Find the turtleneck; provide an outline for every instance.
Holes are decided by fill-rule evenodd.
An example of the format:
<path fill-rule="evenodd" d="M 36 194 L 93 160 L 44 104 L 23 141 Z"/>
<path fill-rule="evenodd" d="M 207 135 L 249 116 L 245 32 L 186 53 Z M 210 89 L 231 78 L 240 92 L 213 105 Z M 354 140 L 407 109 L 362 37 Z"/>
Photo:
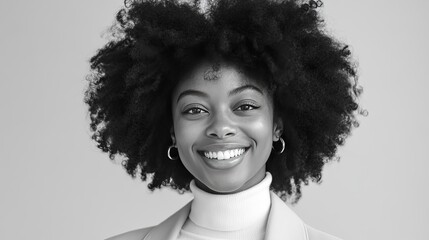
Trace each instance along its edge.
<path fill-rule="evenodd" d="M 194 180 L 191 181 L 190 188 L 194 196 L 191 206 L 191 210 L 189 216 L 182 229 L 178 239 L 224 239 L 263 239 L 265 234 L 266 225 L 269 213 L 271 202 L 269 189 L 272 179 L 271 173 L 266 172 L 265 178 L 260 182 L 250 188 L 240 192 L 231 194 L 215 194 L 209 193 L 197 187 Z"/>

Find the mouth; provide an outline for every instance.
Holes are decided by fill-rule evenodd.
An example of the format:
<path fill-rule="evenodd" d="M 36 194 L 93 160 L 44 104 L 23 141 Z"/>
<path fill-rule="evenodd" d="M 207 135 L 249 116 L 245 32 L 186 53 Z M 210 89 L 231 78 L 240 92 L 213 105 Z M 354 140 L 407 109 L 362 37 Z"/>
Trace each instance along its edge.
<path fill-rule="evenodd" d="M 245 155 L 250 147 L 237 147 L 232 148 L 228 149 L 211 149 L 211 151 L 207 150 L 201 151 L 197 151 L 203 160 L 206 165 L 212 169 L 217 170 L 223 170 L 232 169 L 240 164 L 244 161 Z"/>
<path fill-rule="evenodd" d="M 250 147 L 239 147 L 241 148 L 227 149 L 229 150 L 219 151 L 198 151 L 199 154 L 208 159 L 213 160 L 219 160 L 219 161 L 223 160 L 227 160 L 239 157 L 245 153 L 249 148 Z"/>

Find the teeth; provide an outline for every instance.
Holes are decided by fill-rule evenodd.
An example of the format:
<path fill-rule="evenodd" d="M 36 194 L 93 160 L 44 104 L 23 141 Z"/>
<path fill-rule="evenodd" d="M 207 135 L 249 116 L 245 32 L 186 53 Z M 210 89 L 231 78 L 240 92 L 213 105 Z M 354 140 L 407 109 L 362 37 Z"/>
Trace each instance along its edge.
<path fill-rule="evenodd" d="M 244 147 L 239 149 L 235 149 L 223 151 L 213 152 L 204 152 L 205 157 L 209 158 L 210 159 L 216 159 L 221 160 L 233 158 L 238 156 L 244 153 L 245 151 Z"/>

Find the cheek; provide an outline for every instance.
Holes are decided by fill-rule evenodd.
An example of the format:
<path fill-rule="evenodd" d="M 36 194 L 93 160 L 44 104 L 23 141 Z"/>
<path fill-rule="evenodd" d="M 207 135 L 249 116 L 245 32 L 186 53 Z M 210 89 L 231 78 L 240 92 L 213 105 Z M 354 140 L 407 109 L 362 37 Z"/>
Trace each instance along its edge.
<path fill-rule="evenodd" d="M 200 134 L 201 130 L 199 126 L 189 121 L 182 121 L 179 119 L 175 119 L 174 122 L 175 135 L 176 139 L 176 144 L 180 153 L 185 155 L 189 153 L 192 149 L 193 144 L 195 143 L 197 139 Z"/>
<path fill-rule="evenodd" d="M 254 137 L 258 144 L 261 144 L 266 143 L 267 140 L 269 144 L 272 140 L 273 132 L 273 125 L 272 118 L 266 116 L 268 115 L 261 115 L 260 117 L 249 122 L 247 128 L 249 133 Z M 260 142 L 263 141 L 262 143 Z"/>
<path fill-rule="evenodd" d="M 194 176 L 198 176 L 203 170 L 198 162 L 195 158 L 195 155 L 193 151 L 193 146 L 198 140 L 201 134 L 202 129 L 199 125 L 192 122 L 186 121 L 174 120 L 174 125 L 176 141 L 176 145 L 179 153 L 180 160 L 187 170 Z"/>
<path fill-rule="evenodd" d="M 248 135 L 256 142 L 256 146 L 254 154 L 256 158 L 263 162 L 267 161 L 271 152 L 272 148 L 273 134 L 273 125 L 272 118 L 266 115 L 263 115 L 258 119 L 252 122 L 248 127 Z"/>

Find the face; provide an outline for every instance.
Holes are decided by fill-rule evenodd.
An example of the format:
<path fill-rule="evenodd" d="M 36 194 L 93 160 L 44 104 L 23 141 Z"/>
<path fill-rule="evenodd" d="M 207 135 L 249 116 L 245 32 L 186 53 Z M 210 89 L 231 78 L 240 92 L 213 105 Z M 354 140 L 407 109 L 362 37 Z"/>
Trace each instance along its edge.
<path fill-rule="evenodd" d="M 272 99 L 264 88 L 245 76 L 232 66 L 222 64 L 216 74 L 216 79 L 209 80 L 205 79 L 208 72 L 213 71 L 211 64 L 203 64 L 195 69 L 188 77 L 182 80 L 173 92 L 172 101 L 172 112 L 174 125 L 172 131 L 172 138 L 176 143 L 181 161 L 190 173 L 194 176 L 197 186 L 208 192 L 222 194 L 239 192 L 249 188 L 260 182 L 265 176 L 265 165 L 272 149 L 272 142 L 278 140 L 281 133 L 281 121 L 274 121 Z"/>

